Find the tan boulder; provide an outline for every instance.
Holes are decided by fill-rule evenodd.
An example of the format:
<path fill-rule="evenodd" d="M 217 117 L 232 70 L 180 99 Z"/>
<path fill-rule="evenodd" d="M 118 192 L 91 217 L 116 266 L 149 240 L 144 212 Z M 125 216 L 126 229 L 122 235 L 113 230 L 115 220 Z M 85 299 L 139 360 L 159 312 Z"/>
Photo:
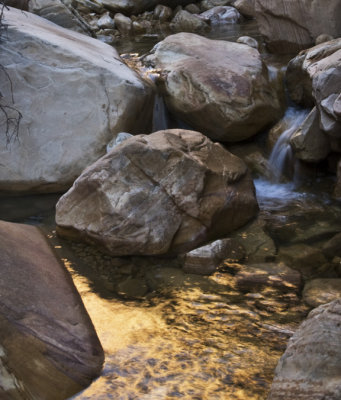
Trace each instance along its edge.
<path fill-rule="evenodd" d="M 150 135 L 139 135 L 126 140 L 83 172 L 74 185 L 59 201 L 56 208 L 56 219 L 59 234 L 66 237 L 82 239 L 88 242 L 97 244 L 113 255 L 143 255 L 176 254 L 186 252 L 207 242 L 221 237 L 243 225 L 258 212 L 253 184 L 243 161 L 226 151 L 221 145 L 211 142 L 208 138 L 197 132 L 182 130 L 168 130 L 154 133 Z"/>
<path fill-rule="evenodd" d="M 38 399 L 63 400 L 71 396 L 90 384 L 100 373 L 104 357 L 102 348 L 90 319 L 68 273 L 54 255 L 45 238 L 36 227 L 0 221 L 0 252 L 1 256 L 0 283 L 0 399 Z"/>
<path fill-rule="evenodd" d="M 341 300 L 339 299 L 321 306 L 311 311 L 307 318 L 300 326 L 291 338 L 284 354 L 281 358 L 275 371 L 275 375 L 268 398 L 268 400 L 286 400 L 290 399 L 307 400 L 319 400 L 323 399 L 334 400 L 339 400 L 341 397 L 341 382 L 340 378 L 341 362 Z"/>
<path fill-rule="evenodd" d="M 0 83 L 1 104 L 19 110 L 22 116 L 17 137 L 15 131 L 0 135 L 0 189 L 8 191 L 35 191 L 48 192 L 67 189 L 86 166 L 92 163 L 105 153 L 106 144 L 119 132 L 142 133 L 147 131 L 151 113 L 153 96 L 151 88 L 146 85 L 137 74 L 127 67 L 120 58 L 114 48 L 90 37 L 62 28 L 33 14 L 10 8 L 4 10 L 4 21 L 8 26 L 5 39 L 0 42 L 0 62 L 4 67 L 11 81 L 13 92 L 13 98 L 9 81 L 3 73 Z M 5 115 L 1 112 L 0 119 L 1 132 L 5 131 Z"/>
<path fill-rule="evenodd" d="M 322 34 L 328 34 L 333 37 L 337 37 L 341 35 L 341 6 L 339 0 L 330 0 L 327 5 L 324 0 L 255 0 L 255 12 L 260 32 L 264 37 L 268 47 L 271 51 L 281 53 L 296 53 L 300 50 L 310 47 L 314 44 L 317 37 Z"/>
<path fill-rule="evenodd" d="M 261 59 L 259 52 L 255 49 L 243 44 L 217 40 L 211 40 L 197 35 L 186 33 L 180 33 L 168 37 L 154 47 L 152 53 L 144 61 L 161 70 L 160 86 L 164 93 L 166 103 L 170 111 L 193 128 L 205 134 L 214 140 L 233 142 L 244 140 L 254 135 L 276 120 L 280 115 L 281 106 L 275 89 L 270 81 L 267 69 Z"/>

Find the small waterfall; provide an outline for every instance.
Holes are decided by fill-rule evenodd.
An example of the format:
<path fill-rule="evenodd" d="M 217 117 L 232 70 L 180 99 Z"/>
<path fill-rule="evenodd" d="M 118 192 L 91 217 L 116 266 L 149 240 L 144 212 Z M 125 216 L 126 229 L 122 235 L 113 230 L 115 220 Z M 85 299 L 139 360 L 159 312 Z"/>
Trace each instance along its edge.
<path fill-rule="evenodd" d="M 294 157 L 290 142 L 290 138 L 303 122 L 308 114 L 308 110 L 297 109 L 293 107 L 289 107 L 286 112 L 284 117 L 281 122 L 285 128 L 276 143 L 270 155 L 269 162 L 270 171 L 273 181 L 279 182 L 283 177 L 287 171 L 292 171 L 292 176 L 295 167 L 294 164 Z"/>
<path fill-rule="evenodd" d="M 152 132 L 155 132 L 161 130 L 169 129 L 170 127 L 169 113 L 165 104 L 163 98 L 160 94 L 156 94 L 155 96 L 153 114 Z"/>

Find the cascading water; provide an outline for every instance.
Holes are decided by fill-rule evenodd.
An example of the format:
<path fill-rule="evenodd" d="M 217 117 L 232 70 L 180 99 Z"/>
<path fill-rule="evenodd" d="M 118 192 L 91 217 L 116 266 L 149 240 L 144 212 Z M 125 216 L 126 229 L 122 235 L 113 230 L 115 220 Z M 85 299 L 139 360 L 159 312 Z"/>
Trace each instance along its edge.
<path fill-rule="evenodd" d="M 300 126 L 308 114 L 308 110 L 300 109 L 289 106 L 282 120 L 284 129 L 276 143 L 270 155 L 268 163 L 270 180 L 263 178 L 259 178 L 254 181 L 257 193 L 257 199 L 262 209 L 279 209 L 291 202 L 300 200 L 306 195 L 295 191 L 295 167 L 296 161 L 290 143 L 290 138 Z M 284 177 L 290 175 L 291 181 L 285 182 Z"/>
<path fill-rule="evenodd" d="M 308 110 L 303 110 L 292 107 L 289 107 L 286 112 L 282 122 L 287 127 L 282 133 L 276 143 L 270 155 L 269 161 L 269 165 L 272 178 L 275 182 L 279 182 L 285 174 L 286 172 L 294 169 L 294 157 L 292 149 L 290 143 L 290 139 L 294 133 L 299 127 L 301 125 L 308 114 Z"/>

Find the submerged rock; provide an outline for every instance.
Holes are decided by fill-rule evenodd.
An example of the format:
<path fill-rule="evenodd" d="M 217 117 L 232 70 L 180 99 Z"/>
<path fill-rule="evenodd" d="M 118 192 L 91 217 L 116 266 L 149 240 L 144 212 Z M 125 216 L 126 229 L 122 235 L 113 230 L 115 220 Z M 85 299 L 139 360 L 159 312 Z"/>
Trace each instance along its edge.
<path fill-rule="evenodd" d="M 341 298 L 341 279 L 316 279 L 309 281 L 305 284 L 303 292 L 303 299 L 309 306 L 313 307 L 317 307 L 321 305 L 325 304 L 337 299 Z"/>
<path fill-rule="evenodd" d="M 176 254 L 190 250 L 208 241 L 221 237 L 243 225 L 257 213 L 257 206 L 253 185 L 244 162 L 198 132 L 182 130 L 166 130 L 147 135 L 139 135 L 126 140 L 83 172 L 74 185 L 60 200 L 57 205 L 56 219 L 59 233 L 64 236 L 78 238 L 101 245 L 107 251 L 113 255 L 143 255 Z"/>
<path fill-rule="evenodd" d="M 317 0 L 313 2 L 310 0 L 255 0 L 255 13 L 260 32 L 264 37 L 270 50 L 279 53 L 295 53 L 302 49 L 307 48 L 313 45 L 317 37 L 321 34 L 328 34 L 334 37 L 341 36 L 341 9 L 339 0 L 330 0 L 327 7 L 324 0 Z"/>
<path fill-rule="evenodd" d="M 64 29 L 35 15 L 10 8 L 4 8 L 4 21 L 8 26 L 6 33 L 6 40 L 1 41 L 0 62 L 11 80 L 11 84 L 2 70 L 0 87 L 2 104 L 16 109 L 22 114 L 17 139 L 14 131 L 0 136 L 0 189 L 10 191 L 37 191 L 44 192 L 62 190 L 68 188 L 85 167 L 96 160 L 105 153 L 106 144 L 119 132 L 141 133 L 149 122 L 152 109 L 152 91 L 137 75 L 125 65 L 112 47 L 84 35 Z M 1 132 L 5 132 L 5 116 L 2 112 L 0 116 Z M 12 100 L 11 86 L 13 90 L 14 104 Z"/>
<path fill-rule="evenodd" d="M 188 273 L 204 275 L 208 275 L 214 272 L 224 260 L 231 262 L 237 262 L 243 259 L 245 255 L 245 250 L 236 239 L 227 238 L 218 240 L 204 246 L 195 249 L 187 253 L 183 257 L 183 269 L 185 273 Z"/>
<path fill-rule="evenodd" d="M 104 357 L 102 349 L 90 319 L 69 275 L 56 258 L 43 236 L 36 227 L 4 222 L 0 222 L 0 251 L 1 255 L 0 282 L 0 397 L 6 399 L 37 399 L 64 400 L 90 384 L 100 373 Z"/>
<path fill-rule="evenodd" d="M 156 45 L 145 61 L 161 71 L 160 87 L 164 93 L 167 106 L 172 113 L 192 127 L 205 134 L 214 140 L 230 142 L 241 141 L 254 135 L 279 117 L 281 106 L 275 89 L 270 82 L 267 70 L 261 59 L 259 52 L 255 49 L 245 45 L 224 41 L 214 41 L 194 34 L 180 33 L 168 37 Z"/>
<path fill-rule="evenodd" d="M 323 399 L 334 400 L 339 400 L 341 397 L 341 382 L 340 378 L 341 362 L 341 298 L 330 303 L 321 306 L 311 311 L 308 317 L 301 325 L 291 338 L 284 354 L 281 358 L 275 372 L 275 377 L 267 400 L 286 400 L 290 399 L 309 400 L 319 400 Z"/>

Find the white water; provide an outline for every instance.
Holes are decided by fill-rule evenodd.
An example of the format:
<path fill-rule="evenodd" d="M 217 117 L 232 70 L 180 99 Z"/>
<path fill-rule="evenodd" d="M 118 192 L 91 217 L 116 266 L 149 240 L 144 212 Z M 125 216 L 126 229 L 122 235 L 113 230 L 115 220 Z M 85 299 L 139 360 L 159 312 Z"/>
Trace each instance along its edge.
<path fill-rule="evenodd" d="M 293 152 L 290 143 L 290 139 L 295 132 L 303 122 L 308 114 L 308 110 L 297 109 L 293 107 L 289 107 L 286 112 L 281 123 L 287 128 L 282 132 L 273 149 L 270 155 L 269 163 L 272 179 L 276 182 L 280 182 L 286 171 L 294 170 L 295 166 L 295 162 Z"/>

